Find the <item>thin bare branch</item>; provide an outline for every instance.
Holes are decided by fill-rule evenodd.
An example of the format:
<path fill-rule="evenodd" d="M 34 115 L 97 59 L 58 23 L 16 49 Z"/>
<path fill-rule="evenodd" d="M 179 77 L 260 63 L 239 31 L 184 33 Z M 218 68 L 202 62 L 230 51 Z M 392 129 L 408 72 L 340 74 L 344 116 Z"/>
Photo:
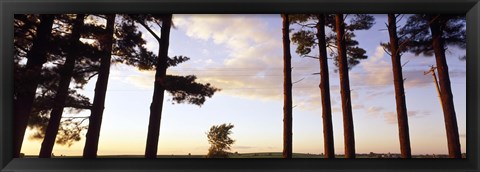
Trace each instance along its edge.
<path fill-rule="evenodd" d="M 306 57 L 315 59 L 319 59 L 319 57 L 315 56 L 305 55 L 301 57 Z"/>
<path fill-rule="evenodd" d="M 64 118 L 74 119 L 81 118 L 89 118 L 89 116 L 84 116 L 86 117 L 61 117 Z"/>
<path fill-rule="evenodd" d="M 94 77 L 95 76 L 99 74 L 97 71 L 96 73 L 95 73 L 88 78 L 87 81 Z"/>
<path fill-rule="evenodd" d="M 392 56 L 391 52 L 390 54 L 389 52 L 383 45 L 382 48 L 386 54 L 389 54 L 387 55 Z"/>
<path fill-rule="evenodd" d="M 301 79 L 294 82 L 292 82 L 292 85 L 297 83 L 305 79 L 305 77 Z"/>
<path fill-rule="evenodd" d="M 402 68 L 407 64 L 409 63 L 409 60 L 403 64 L 402 67 Z"/>

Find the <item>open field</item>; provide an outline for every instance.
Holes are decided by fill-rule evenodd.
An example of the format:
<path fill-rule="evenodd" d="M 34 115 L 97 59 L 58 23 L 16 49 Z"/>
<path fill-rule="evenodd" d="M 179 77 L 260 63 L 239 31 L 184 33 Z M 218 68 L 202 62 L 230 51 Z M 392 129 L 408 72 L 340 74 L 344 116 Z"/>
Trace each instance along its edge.
<path fill-rule="evenodd" d="M 258 153 L 250 153 L 234 154 L 230 155 L 230 158 L 282 158 L 282 152 L 260 152 Z M 157 158 L 205 158 L 205 155 L 158 155 Z M 357 158 L 397 158 L 398 153 L 390 157 L 386 156 L 388 154 L 377 154 L 373 155 L 365 154 L 357 154 Z M 97 158 L 144 158 L 144 155 L 101 155 Z M 297 153 L 293 153 L 293 158 L 324 158 L 324 155 L 315 154 Z M 413 158 L 447 158 L 447 155 L 413 155 Z M 82 158 L 82 156 L 56 156 L 52 158 Z M 26 155 L 25 158 L 37 158 L 37 156 L 30 155 Z M 336 158 L 344 158 L 344 155 L 336 155 Z"/>

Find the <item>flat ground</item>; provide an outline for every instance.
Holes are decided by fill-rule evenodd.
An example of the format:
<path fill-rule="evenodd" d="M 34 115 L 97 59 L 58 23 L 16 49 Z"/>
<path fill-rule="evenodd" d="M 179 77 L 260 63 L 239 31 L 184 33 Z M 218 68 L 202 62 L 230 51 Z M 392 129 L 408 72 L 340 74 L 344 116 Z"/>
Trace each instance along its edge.
<path fill-rule="evenodd" d="M 233 154 L 229 157 L 231 158 L 282 158 L 282 153 L 280 152 L 261 152 L 259 153 L 250 153 Z M 159 155 L 156 157 L 161 158 L 205 158 L 205 155 Z M 97 158 L 144 158 L 144 156 L 142 155 L 102 155 Z M 324 158 L 324 155 L 312 154 L 298 153 L 294 153 L 292 158 Z M 425 155 L 414 155 L 413 158 L 445 158 L 448 156 L 446 155 L 437 155 L 436 157 Z M 370 156 L 366 154 L 360 154 L 356 156 L 358 157 L 356 158 L 377 158 L 380 156 Z M 56 156 L 52 158 L 83 158 L 80 156 Z M 34 156 L 28 155 L 24 157 L 27 158 L 36 158 L 39 156 Z M 344 155 L 336 155 L 336 158 L 344 158 Z"/>

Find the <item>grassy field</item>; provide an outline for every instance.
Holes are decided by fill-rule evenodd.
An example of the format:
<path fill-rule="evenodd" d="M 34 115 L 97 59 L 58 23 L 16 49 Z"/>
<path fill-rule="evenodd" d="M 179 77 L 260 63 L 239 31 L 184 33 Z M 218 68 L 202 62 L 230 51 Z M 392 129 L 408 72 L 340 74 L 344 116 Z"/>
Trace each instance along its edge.
<path fill-rule="evenodd" d="M 282 158 L 282 153 L 280 152 L 262 152 L 258 153 L 251 153 L 233 154 L 229 157 L 232 158 Z M 205 158 L 205 155 L 158 155 L 157 158 Z M 100 158 L 144 158 L 144 156 L 142 155 L 101 155 L 97 157 Z M 313 154 L 297 153 L 293 153 L 293 158 L 324 158 L 324 156 L 323 155 Z M 52 158 L 83 158 L 80 156 L 55 156 Z M 357 155 L 357 158 L 373 158 L 375 157 L 370 157 L 367 155 L 362 155 Z M 26 155 L 25 158 L 36 158 L 39 156 Z M 344 155 L 337 155 L 336 158 L 344 158 Z M 413 157 L 416 158 L 421 158 L 419 157 Z"/>

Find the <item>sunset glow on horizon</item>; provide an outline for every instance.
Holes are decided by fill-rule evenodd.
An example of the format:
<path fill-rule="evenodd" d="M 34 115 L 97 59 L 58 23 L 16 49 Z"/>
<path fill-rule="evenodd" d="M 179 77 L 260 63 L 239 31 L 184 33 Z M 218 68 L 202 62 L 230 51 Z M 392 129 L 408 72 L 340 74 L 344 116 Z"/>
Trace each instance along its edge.
<path fill-rule="evenodd" d="M 180 15 L 173 14 L 173 22 L 175 27 L 171 29 L 169 56 L 187 55 L 191 59 L 175 67 L 168 68 L 167 73 L 178 75 L 196 75 L 200 83 L 208 83 L 221 89 L 201 106 L 186 104 L 173 104 L 171 95 L 165 92 L 158 147 L 158 155 L 206 155 L 209 147 L 206 133 L 211 126 L 230 122 L 233 126 L 231 138 L 235 139 L 231 152 L 245 153 L 266 152 L 283 152 L 283 101 L 282 20 L 280 15 Z M 357 154 L 370 153 L 399 153 L 400 149 L 391 58 L 379 44 L 390 40 L 386 29 L 387 15 L 375 13 L 375 25 L 369 30 L 355 32 L 359 45 L 367 51 L 368 59 L 363 60 L 349 71 L 356 149 Z M 142 71 L 130 66 L 112 63 L 111 67 L 98 150 L 98 155 L 143 155 L 145 152 L 150 106 L 152 99 L 155 71 Z M 435 62 L 435 57 L 416 56 L 411 53 L 404 53 L 402 58 L 411 146 L 413 155 L 424 154 L 448 154 L 444 119 L 438 95 L 431 75 L 423 75 Z M 320 78 L 318 60 L 300 57 L 295 51 L 297 46 L 292 43 L 292 80 L 297 82 L 293 84 L 293 153 L 324 154 L 321 102 L 319 86 Z M 457 59 L 467 52 L 455 47 L 448 47 L 447 58 L 460 139 L 462 153 L 466 153 L 466 61 Z M 329 59 L 330 91 L 331 95 L 335 154 L 344 154 L 343 126 L 339 83 L 339 76 L 333 61 Z M 81 156 L 85 142 L 85 131 L 82 139 L 69 147 L 56 144 L 53 150 L 54 155 Z M 32 131 L 27 129 L 21 153 L 38 156 L 42 140 L 29 139 Z M 143 38 L 147 40 L 147 50 L 158 53 L 158 42 L 140 25 Z M 97 78 L 93 77 L 83 89 L 77 92 L 89 97 L 92 102 Z M 91 111 L 86 110 L 75 116 L 89 116 Z M 319 51 L 313 48 L 312 54 Z M 292 24 L 293 29 L 300 28 Z M 66 109 L 64 115 L 69 115 Z"/>

